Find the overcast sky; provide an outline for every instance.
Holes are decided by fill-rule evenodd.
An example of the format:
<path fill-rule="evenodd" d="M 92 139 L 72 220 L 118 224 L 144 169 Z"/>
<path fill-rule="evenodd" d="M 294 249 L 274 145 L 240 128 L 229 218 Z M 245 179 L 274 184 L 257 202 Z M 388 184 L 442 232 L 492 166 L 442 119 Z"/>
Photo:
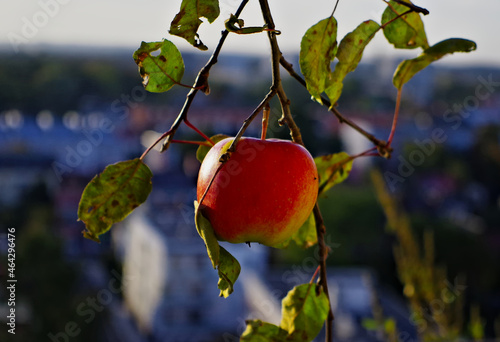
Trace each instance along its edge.
<path fill-rule="evenodd" d="M 143 41 L 155 41 L 164 38 L 170 39 L 182 50 L 194 50 L 184 40 L 168 35 L 168 29 L 171 21 L 179 9 L 181 0 L 88 0 L 84 1 L 70 0 L 4 1 L 0 15 L 0 44 L 7 44 L 13 48 L 9 39 L 15 36 L 24 39 L 18 46 L 20 50 L 33 47 L 40 43 L 119 46 L 130 48 L 132 53 Z M 449 0 L 419 0 L 414 3 L 429 10 L 431 14 L 423 18 L 430 45 L 451 37 L 460 37 L 475 40 L 479 49 L 471 54 L 456 54 L 439 63 L 468 64 L 484 64 L 500 66 L 500 40 L 498 36 L 498 18 L 500 14 L 500 0 L 463 1 Z M 278 41 L 284 53 L 298 52 L 301 37 L 310 26 L 329 15 L 334 7 L 334 0 L 270 0 L 277 28 L 283 32 Z M 385 3 L 381 0 L 340 0 L 335 16 L 339 25 L 339 38 L 352 30 L 363 20 L 372 19 L 379 22 Z M 239 0 L 221 0 L 221 17 L 213 24 L 203 23 L 199 32 L 203 41 L 209 48 L 209 53 L 216 46 L 225 19 L 236 10 Z M 268 54 L 268 49 L 265 34 L 242 36 L 232 34 L 223 51 Z M 365 57 L 390 56 L 395 54 L 380 33 L 368 47 L 365 53 Z M 256 0 L 251 0 L 242 16 L 248 26 L 263 24 Z M 417 55 L 417 50 L 406 53 L 410 56 Z"/>

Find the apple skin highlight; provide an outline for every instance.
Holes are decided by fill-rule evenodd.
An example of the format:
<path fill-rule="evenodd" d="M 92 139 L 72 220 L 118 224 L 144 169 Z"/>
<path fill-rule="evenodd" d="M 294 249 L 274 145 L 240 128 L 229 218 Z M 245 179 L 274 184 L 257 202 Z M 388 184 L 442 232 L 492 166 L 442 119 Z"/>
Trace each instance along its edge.
<path fill-rule="evenodd" d="M 263 140 L 243 137 L 238 143 L 235 151 L 216 175 L 200 207 L 202 214 L 211 222 L 216 236 L 219 240 L 234 243 L 256 242 L 269 246 L 274 246 L 290 238 L 303 224 L 311 213 L 317 199 L 319 181 L 316 166 L 311 155 L 304 147 L 291 141 L 276 139 Z M 219 161 L 221 155 L 226 152 L 234 138 L 227 138 L 214 145 L 204 159 L 199 172 L 197 186 L 197 200 L 200 201 L 212 178 L 221 163 Z"/>

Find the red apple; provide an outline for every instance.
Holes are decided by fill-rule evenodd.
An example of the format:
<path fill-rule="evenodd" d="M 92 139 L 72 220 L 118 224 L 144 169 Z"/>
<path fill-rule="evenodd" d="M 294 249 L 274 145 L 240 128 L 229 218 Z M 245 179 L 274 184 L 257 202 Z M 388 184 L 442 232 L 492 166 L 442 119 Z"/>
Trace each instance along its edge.
<path fill-rule="evenodd" d="M 302 146 L 290 141 L 275 139 L 263 140 L 243 137 L 237 144 L 236 151 L 232 153 L 231 158 L 221 167 L 200 206 L 201 213 L 211 222 L 216 236 L 219 240 L 233 243 L 256 242 L 270 246 L 274 246 L 288 239 L 299 229 L 309 216 L 316 202 L 318 191 L 318 175 L 315 163 L 309 152 Z M 219 160 L 232 143 L 233 138 L 227 138 L 215 144 L 210 150 L 204 159 L 199 172 L 197 187 L 197 200 L 200 201 L 210 183 L 220 164 Z"/>

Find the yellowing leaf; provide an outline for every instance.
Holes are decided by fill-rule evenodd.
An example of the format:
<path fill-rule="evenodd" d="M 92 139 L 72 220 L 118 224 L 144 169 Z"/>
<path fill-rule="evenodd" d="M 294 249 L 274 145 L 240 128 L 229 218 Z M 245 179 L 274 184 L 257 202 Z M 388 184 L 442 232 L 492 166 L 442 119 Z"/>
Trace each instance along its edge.
<path fill-rule="evenodd" d="M 220 246 L 220 262 L 218 266 L 218 272 L 219 278 L 218 287 L 220 290 L 220 296 L 226 298 L 232 293 L 234 289 L 234 285 L 241 271 L 241 267 L 237 259 L 232 256 L 227 250 Z"/>
<path fill-rule="evenodd" d="M 300 248 L 306 249 L 316 244 L 317 243 L 316 222 L 313 213 L 311 213 L 308 218 L 295 234 L 293 235 L 287 240 L 278 245 L 272 247 L 279 248 L 286 248 L 293 240 Z"/>
<path fill-rule="evenodd" d="M 199 209 L 199 205 L 197 201 L 194 202 L 195 214 L 195 224 L 198 232 L 201 238 L 203 239 L 206 246 L 208 255 L 213 265 L 214 269 L 219 265 L 220 249 L 219 245 L 212 226 L 208 219 L 204 217 Z"/>
<path fill-rule="evenodd" d="M 343 85 L 343 81 L 347 74 L 355 70 L 361 60 L 363 52 L 368 43 L 370 42 L 380 28 L 380 25 L 374 21 L 369 20 L 360 24 L 356 29 L 345 36 L 340 43 L 336 56 L 339 60 L 335 67 L 333 73 L 328 76 L 327 83 L 326 94 L 329 98 L 333 107 L 341 95 Z"/>
<path fill-rule="evenodd" d="M 146 90 L 152 92 L 164 92 L 169 90 L 176 84 L 180 83 L 184 72 L 184 63 L 181 54 L 175 45 L 166 39 L 160 42 L 142 42 L 140 48 L 134 52 L 133 57 L 139 68 L 139 72 L 143 80 L 143 84 Z M 160 49 L 159 55 L 153 57 L 152 53 L 158 50 Z"/>
<path fill-rule="evenodd" d="M 344 181 L 348 176 L 352 168 L 352 164 L 353 160 L 348 154 L 344 152 L 318 157 L 314 159 L 317 167 L 320 180 L 319 191 L 320 194 L 325 192 L 329 189 L 335 185 Z"/>
<path fill-rule="evenodd" d="M 205 157 L 211 148 L 211 146 L 200 145 L 197 150 L 196 155 L 196 157 L 200 163 L 202 163 Z M 220 141 L 224 139 L 229 137 L 229 136 L 222 134 L 218 134 L 211 137 L 210 138 L 214 143 L 215 144 Z"/>
<path fill-rule="evenodd" d="M 322 20 L 307 30 L 301 41 L 299 61 L 301 71 L 305 78 L 308 91 L 315 100 L 321 103 L 320 95 L 325 90 L 327 78 L 331 71 L 330 64 L 334 59 L 337 48 L 337 43 L 336 39 L 337 33 L 337 22 L 334 17 L 330 17 Z"/>
<path fill-rule="evenodd" d="M 319 333 L 328 315 L 330 305 L 327 297 L 324 292 L 319 290 L 316 284 L 302 284 L 292 289 L 282 301 L 282 319 L 280 327 L 288 332 L 290 340 L 305 341 L 312 341 Z"/>
<path fill-rule="evenodd" d="M 452 38 L 440 42 L 425 50 L 424 50 L 422 54 L 414 59 L 406 60 L 400 63 L 393 77 L 393 84 L 397 89 L 401 89 L 405 83 L 406 83 L 417 73 L 433 62 L 440 59 L 448 54 L 452 54 L 456 52 L 470 52 L 477 49 L 477 47 L 475 42 L 469 40 L 456 38 Z"/>
<path fill-rule="evenodd" d="M 227 250 L 220 246 L 216 237 L 212 226 L 208 219 L 203 216 L 200 210 L 198 202 L 194 201 L 195 213 L 195 222 L 197 230 L 202 239 L 204 240 L 208 255 L 212 263 L 213 267 L 217 269 L 219 277 L 218 286 L 220 290 L 220 296 L 226 298 L 233 292 L 235 283 L 241 270 L 241 267 L 239 263 Z"/>
<path fill-rule="evenodd" d="M 394 1 L 390 1 L 382 16 L 382 25 L 388 24 L 384 26 L 384 34 L 387 40 L 397 48 L 406 49 L 413 49 L 419 47 L 425 49 L 429 47 L 423 23 L 419 13 L 411 12 L 389 23 L 388 23 L 390 21 L 394 19 L 399 15 L 407 12 L 409 8 Z M 411 3 L 409 0 L 405 0 L 406 2 Z"/>
<path fill-rule="evenodd" d="M 275 325 L 270 323 L 259 320 L 247 320 L 246 323 L 246 329 L 241 336 L 240 342 L 285 342 L 288 334 L 286 331 Z"/>
<path fill-rule="evenodd" d="M 79 204 L 78 213 L 79 220 L 85 223 L 86 229 L 83 233 L 85 237 L 100 242 L 98 236 L 108 231 L 114 223 L 121 221 L 137 207 L 145 201 L 152 189 L 152 174 L 148 166 L 139 159 L 134 159 L 107 166 L 101 174 L 95 176 L 86 187 L 83 193 Z"/>
<path fill-rule="evenodd" d="M 169 33 L 186 39 L 191 45 L 201 50 L 207 50 L 208 48 L 201 41 L 197 32 L 199 27 L 202 23 L 201 17 L 205 17 L 210 24 L 220 15 L 219 0 L 183 0 L 181 4 L 180 10 L 171 23 Z"/>

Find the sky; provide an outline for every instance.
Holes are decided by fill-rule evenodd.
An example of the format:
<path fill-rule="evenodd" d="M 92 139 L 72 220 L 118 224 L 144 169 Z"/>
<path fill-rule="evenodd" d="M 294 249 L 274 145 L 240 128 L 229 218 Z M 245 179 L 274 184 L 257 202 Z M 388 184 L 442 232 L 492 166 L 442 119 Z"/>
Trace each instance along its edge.
<path fill-rule="evenodd" d="M 12 51 L 32 50 L 43 44 L 55 44 L 69 47 L 73 45 L 112 46 L 131 48 L 131 53 L 139 46 L 141 41 L 157 41 L 165 38 L 171 40 L 183 51 L 196 51 L 188 43 L 181 39 L 168 34 L 169 25 L 180 7 L 181 0 L 89 0 L 83 1 L 71 0 L 3 1 L 4 5 L 0 14 L 0 44 Z M 449 0 L 420 0 L 413 3 L 429 10 L 430 14 L 423 18 L 430 45 L 447 38 L 458 37 L 474 40 L 478 45 L 478 50 L 469 54 L 456 54 L 440 62 L 454 64 L 500 66 L 500 42 L 496 26 L 500 12 L 500 0 L 461 1 Z M 269 0 L 277 28 L 283 33 L 278 38 L 282 50 L 285 54 L 298 52 L 301 38 L 309 27 L 330 15 L 335 5 L 335 0 Z M 338 40 L 364 20 L 369 19 L 379 21 L 386 4 L 381 0 L 340 0 L 335 15 L 338 22 Z M 222 51 L 265 55 L 270 53 L 266 34 L 241 35 L 231 34 Z M 209 48 L 206 57 L 218 42 L 226 18 L 236 10 L 241 0 L 220 0 L 221 16 L 213 24 L 203 23 L 199 31 L 202 40 Z M 365 58 L 390 57 L 398 53 L 409 57 L 418 56 L 418 50 L 396 52 L 385 40 L 382 34 L 378 34 L 365 51 Z M 242 15 L 247 26 L 262 26 L 262 17 L 259 11 L 257 0 L 250 0 Z"/>

